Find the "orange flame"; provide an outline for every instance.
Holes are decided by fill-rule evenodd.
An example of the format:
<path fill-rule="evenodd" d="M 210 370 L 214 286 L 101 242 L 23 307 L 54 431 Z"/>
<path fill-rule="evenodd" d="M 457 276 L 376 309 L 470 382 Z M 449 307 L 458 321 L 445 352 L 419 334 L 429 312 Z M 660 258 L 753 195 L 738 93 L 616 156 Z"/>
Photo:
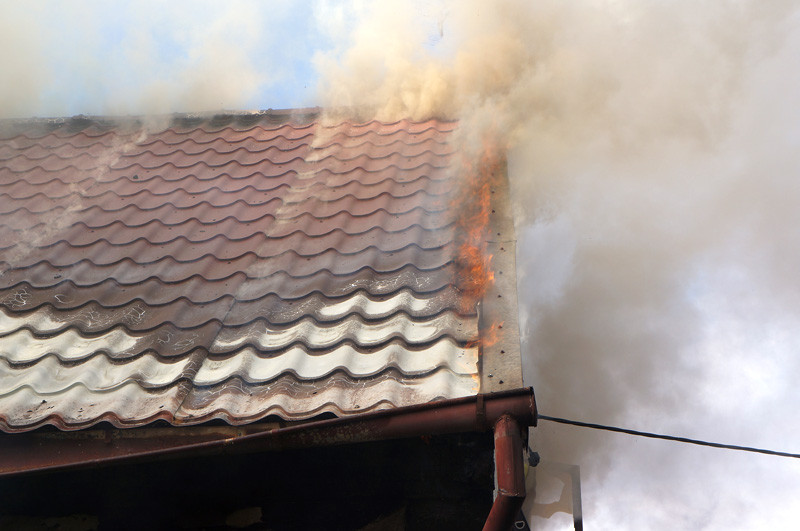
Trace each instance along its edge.
<path fill-rule="evenodd" d="M 503 322 L 498 323 L 493 323 L 487 328 L 481 330 L 480 338 L 474 341 L 471 341 L 466 344 L 466 348 L 471 348 L 480 347 L 485 348 L 490 347 L 498 343 L 501 333 L 502 335 Z"/>
<path fill-rule="evenodd" d="M 490 327 L 482 332 L 482 345 L 485 347 L 490 347 L 496 344 L 499 340 L 502 333 L 503 323 L 492 323 Z"/>
<path fill-rule="evenodd" d="M 461 193 L 450 207 L 459 213 L 456 222 L 459 232 L 457 259 L 457 276 L 456 285 L 461 293 L 461 312 L 466 313 L 476 312 L 476 306 L 494 282 L 494 273 L 491 267 L 492 256 L 487 253 L 488 224 L 491 211 L 491 199 L 492 189 L 500 164 L 500 159 L 496 156 L 493 142 L 485 141 L 482 153 L 477 161 L 464 159 L 464 181 Z"/>

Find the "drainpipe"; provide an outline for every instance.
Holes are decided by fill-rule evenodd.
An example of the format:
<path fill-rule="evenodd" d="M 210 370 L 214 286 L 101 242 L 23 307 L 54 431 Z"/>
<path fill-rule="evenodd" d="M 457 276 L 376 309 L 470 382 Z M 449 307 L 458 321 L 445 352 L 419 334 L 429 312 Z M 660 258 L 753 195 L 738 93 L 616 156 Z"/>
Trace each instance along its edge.
<path fill-rule="evenodd" d="M 495 463 L 497 482 L 497 495 L 491 509 L 482 531 L 508 531 L 512 526 L 526 496 L 522 438 L 519 423 L 511 415 L 505 414 L 497 419 L 494 427 Z"/>

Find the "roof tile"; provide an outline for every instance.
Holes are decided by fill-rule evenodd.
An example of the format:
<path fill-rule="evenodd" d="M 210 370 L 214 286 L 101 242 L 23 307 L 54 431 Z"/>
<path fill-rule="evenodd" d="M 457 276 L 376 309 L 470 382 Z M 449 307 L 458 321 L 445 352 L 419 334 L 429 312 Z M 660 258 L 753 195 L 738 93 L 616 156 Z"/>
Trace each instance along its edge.
<path fill-rule="evenodd" d="M 453 170 L 455 121 L 321 124 L 314 115 L 265 114 L 175 118 L 167 128 L 149 129 L 140 124 L 88 119 L 11 123 L 0 134 L 0 430 L 21 431 L 51 423 L 61 429 L 81 429 L 103 420 L 118 426 L 138 426 L 160 418 L 177 425 L 220 418 L 235 425 L 274 415 L 293 421 L 327 413 L 346 415 L 474 394 L 478 391 L 478 315 L 465 307 L 455 278 L 458 231 L 451 209 L 458 197 L 458 182 Z"/>

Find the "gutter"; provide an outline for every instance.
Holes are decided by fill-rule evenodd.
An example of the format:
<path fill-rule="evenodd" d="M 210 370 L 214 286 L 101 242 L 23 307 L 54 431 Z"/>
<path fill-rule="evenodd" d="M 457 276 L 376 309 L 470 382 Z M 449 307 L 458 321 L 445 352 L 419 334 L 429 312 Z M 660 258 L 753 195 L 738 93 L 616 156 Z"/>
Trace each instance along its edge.
<path fill-rule="evenodd" d="M 192 427 L 111 429 L 74 432 L 31 432 L 20 434 L 3 434 L 0 438 L 0 476 L 20 476 L 38 472 L 60 471 L 136 462 L 144 460 L 193 457 L 206 455 L 270 451 L 293 448 L 337 445 L 432 435 L 485 431 L 493 427 L 494 433 L 497 494 L 483 529 L 487 531 L 506 531 L 511 528 L 525 498 L 525 484 L 522 437 L 523 429 L 536 425 L 537 413 L 533 389 L 529 388 L 441 401 L 347 417 L 315 421 L 284 427 L 266 424 L 264 428 L 254 425 L 243 427 Z"/>
<path fill-rule="evenodd" d="M 511 425 L 517 423 L 517 433 L 524 427 L 535 425 L 537 413 L 532 387 L 514 390 L 440 401 L 340 418 L 320 420 L 278 427 L 273 424 L 252 424 L 247 426 L 143 428 L 82 430 L 77 432 L 38 431 L 0 435 L 0 476 L 18 476 L 38 472 L 60 471 L 128 463 L 146 460 L 178 458 L 220 454 L 271 451 L 294 448 L 336 445 L 423 436 L 485 431 L 494 427 L 500 499 L 511 491 L 499 472 L 500 464 L 522 462 L 521 444 L 515 442 Z"/>

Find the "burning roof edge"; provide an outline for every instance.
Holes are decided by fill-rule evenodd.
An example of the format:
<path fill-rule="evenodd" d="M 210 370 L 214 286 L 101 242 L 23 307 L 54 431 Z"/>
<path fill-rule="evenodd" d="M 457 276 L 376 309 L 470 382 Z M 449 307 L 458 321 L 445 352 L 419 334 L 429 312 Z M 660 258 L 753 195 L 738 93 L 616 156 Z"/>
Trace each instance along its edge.
<path fill-rule="evenodd" d="M 507 168 L 507 163 L 504 158 L 491 188 L 491 209 L 487 230 L 486 250 L 491 257 L 491 264 L 494 274 L 494 281 L 485 293 L 480 308 L 479 325 L 482 347 L 479 372 L 481 377 L 480 393 L 489 393 L 523 388 L 522 366 L 518 317 L 518 307 L 516 283 L 516 236 L 512 215 Z"/>

